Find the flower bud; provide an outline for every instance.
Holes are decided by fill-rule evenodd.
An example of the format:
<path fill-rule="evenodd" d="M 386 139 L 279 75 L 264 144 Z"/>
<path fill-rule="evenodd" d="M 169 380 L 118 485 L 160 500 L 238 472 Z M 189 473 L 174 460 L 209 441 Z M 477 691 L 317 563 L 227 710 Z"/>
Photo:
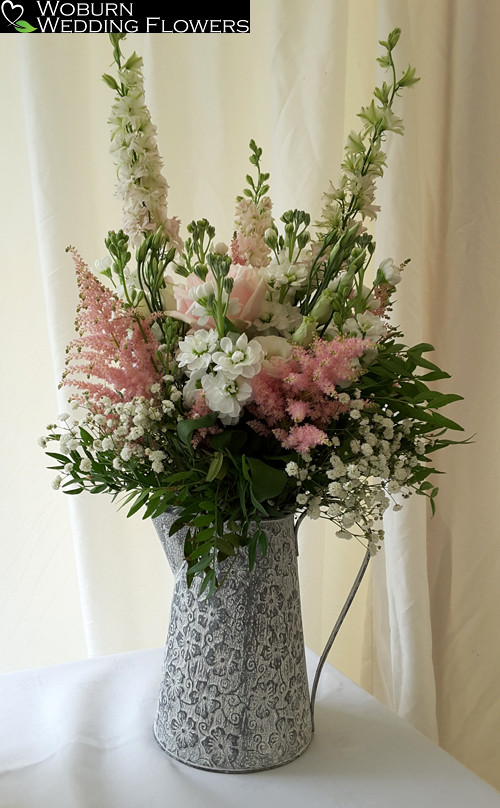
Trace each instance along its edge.
<path fill-rule="evenodd" d="M 328 289 L 325 289 L 316 302 L 311 311 L 311 316 L 316 319 L 317 323 L 321 325 L 325 324 L 330 319 L 333 308 L 333 302 L 335 298 L 335 293 Z"/>
<path fill-rule="evenodd" d="M 169 280 L 165 280 L 165 285 L 160 288 L 159 292 L 162 304 L 162 309 L 167 312 L 176 310 L 176 301 L 173 290 L 174 284 Z"/>
<path fill-rule="evenodd" d="M 275 249 L 277 245 L 278 238 L 278 234 L 274 228 L 270 227 L 271 228 L 267 228 L 264 234 L 264 241 L 271 249 Z"/>
<path fill-rule="evenodd" d="M 300 325 L 294 332 L 291 337 L 292 342 L 303 347 L 308 347 L 312 342 L 316 334 L 316 330 L 317 322 L 313 316 L 309 315 L 305 315 Z"/>
<path fill-rule="evenodd" d="M 160 225 L 154 235 L 152 241 L 152 248 L 155 249 L 159 249 L 164 240 L 163 231 L 163 227 Z"/>
<path fill-rule="evenodd" d="M 149 244 L 147 239 L 145 239 L 138 248 L 136 252 L 136 259 L 138 263 L 142 263 L 145 259 L 148 249 Z"/>

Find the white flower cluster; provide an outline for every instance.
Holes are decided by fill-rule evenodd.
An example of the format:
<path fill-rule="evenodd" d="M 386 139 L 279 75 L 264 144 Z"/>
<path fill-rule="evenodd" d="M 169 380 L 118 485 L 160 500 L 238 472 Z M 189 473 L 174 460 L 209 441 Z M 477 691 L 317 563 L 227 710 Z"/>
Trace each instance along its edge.
<path fill-rule="evenodd" d="M 217 412 L 222 423 L 226 425 L 236 423 L 245 404 L 249 402 L 252 396 L 252 387 L 249 381 L 260 371 L 265 354 L 257 339 L 249 340 L 247 335 L 232 333 L 219 340 L 215 330 L 198 329 L 184 338 L 179 344 L 179 351 L 176 358 L 179 366 L 185 368 L 189 378 L 184 387 L 183 394 L 185 403 L 190 407 L 195 404 L 198 391 L 203 391 L 207 405 L 212 411 Z"/>
<path fill-rule="evenodd" d="M 68 455 L 73 454 L 73 460 L 64 467 L 65 474 L 71 477 L 73 472 L 83 478 L 92 471 L 93 460 L 99 462 L 99 454 L 111 452 L 113 456 L 112 465 L 116 471 L 125 471 L 130 460 L 144 464 L 144 472 L 162 473 L 170 461 L 165 451 L 156 447 L 164 445 L 163 436 L 167 429 L 166 422 L 170 417 L 177 423 L 177 404 L 182 394 L 172 383 L 172 376 L 165 376 L 167 392 L 162 400 L 159 394 L 162 390 L 160 384 L 151 387 L 152 398 L 136 397 L 127 402 L 112 402 L 107 396 L 101 399 L 102 411 L 95 413 L 87 412 L 82 418 L 69 420 L 70 416 L 66 414 L 60 415 L 61 426 L 52 423 L 47 426 L 50 436 L 39 438 L 39 444 L 45 449 L 49 440 L 58 435 L 60 453 Z M 63 478 L 59 474 L 52 483 L 54 488 L 60 488 Z M 93 439 L 90 443 L 82 439 L 81 428 Z"/>
<path fill-rule="evenodd" d="M 382 319 L 368 310 L 347 319 L 343 325 L 343 333 L 375 341 L 381 340 L 387 333 L 387 325 Z"/>
<path fill-rule="evenodd" d="M 187 293 L 188 298 L 192 300 L 193 304 L 190 309 L 190 315 L 196 319 L 199 326 L 202 327 L 206 326 L 212 318 L 212 302 L 216 296 L 216 287 L 214 282 L 210 281 L 206 281 L 196 286 L 189 289 Z M 226 315 L 229 318 L 238 315 L 241 307 L 238 301 L 229 297 L 228 291 L 222 290 L 220 300 L 227 306 Z"/>
<path fill-rule="evenodd" d="M 130 237 L 133 244 L 137 245 L 142 241 L 145 230 L 155 232 L 160 225 L 165 225 L 168 231 L 167 206 L 168 185 L 162 174 L 162 161 L 156 144 L 156 128 L 152 123 L 149 111 L 146 105 L 142 72 L 142 59 L 137 57 L 128 68 L 122 68 L 119 72 L 119 79 L 126 94 L 117 96 L 112 107 L 110 122 L 112 127 L 111 147 L 117 167 L 118 181 L 115 194 L 121 199 L 124 217 L 123 229 Z"/>
<path fill-rule="evenodd" d="M 253 325 L 258 332 L 267 335 L 274 335 L 278 334 L 288 337 L 299 327 L 302 320 L 302 316 L 299 307 L 295 306 L 289 300 L 281 301 L 279 291 L 271 291 L 267 296 L 262 305 L 261 311 L 258 319 L 254 321 Z"/>
<path fill-rule="evenodd" d="M 369 414 L 353 408 L 349 416 L 357 423 L 348 445 L 331 454 L 330 466 L 326 472 L 329 483 L 326 496 L 322 499 L 313 495 L 315 466 L 311 465 L 310 458 L 303 458 L 304 466 L 294 462 L 288 463 L 285 470 L 288 475 L 296 478 L 299 492 L 296 497 L 297 505 L 302 509 L 306 506 L 308 517 L 318 518 L 322 513 L 338 526 L 337 537 L 345 539 L 357 538 L 366 541 L 371 553 L 375 555 L 383 538 L 382 518 L 396 493 L 408 497 L 412 489 L 408 484 L 420 462 L 425 465 L 424 453 L 428 450 L 429 441 L 421 436 L 411 437 L 412 423 L 409 419 L 397 421 L 392 418 L 393 412 Z M 399 510 L 401 506 L 394 502 L 394 510 Z"/>
<path fill-rule="evenodd" d="M 268 266 L 261 271 L 269 285 L 275 289 L 281 289 L 283 286 L 295 288 L 302 288 L 307 282 L 309 270 L 308 263 L 301 261 L 290 261 L 286 251 L 281 251 L 278 256 L 273 258 Z"/>

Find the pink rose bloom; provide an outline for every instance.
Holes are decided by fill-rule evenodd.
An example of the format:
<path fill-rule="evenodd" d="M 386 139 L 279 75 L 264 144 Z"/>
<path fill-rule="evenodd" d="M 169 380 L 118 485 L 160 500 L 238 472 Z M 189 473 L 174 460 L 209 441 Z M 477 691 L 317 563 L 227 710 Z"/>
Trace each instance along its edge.
<path fill-rule="evenodd" d="M 227 315 L 228 319 L 243 329 L 259 317 L 267 290 L 267 284 L 257 271 L 248 267 L 236 266 L 232 265 L 229 271 L 229 277 L 233 278 L 234 284 L 230 299 Z M 215 293 L 216 284 L 213 276 L 209 271 L 204 284 L 193 272 L 180 283 L 173 284 L 173 293 L 176 304 L 176 310 L 165 312 L 171 317 L 182 320 L 194 328 L 214 328 L 215 324 L 196 300 L 193 293 L 196 288 L 204 286 L 207 292 L 210 285 Z"/>
<path fill-rule="evenodd" d="M 233 278 L 234 284 L 230 299 L 237 300 L 241 307 L 237 317 L 229 315 L 229 318 L 237 325 L 240 320 L 243 327 L 247 326 L 259 317 L 268 288 L 265 281 L 256 270 L 246 266 L 238 266 L 232 265 L 229 271 L 229 277 Z"/>

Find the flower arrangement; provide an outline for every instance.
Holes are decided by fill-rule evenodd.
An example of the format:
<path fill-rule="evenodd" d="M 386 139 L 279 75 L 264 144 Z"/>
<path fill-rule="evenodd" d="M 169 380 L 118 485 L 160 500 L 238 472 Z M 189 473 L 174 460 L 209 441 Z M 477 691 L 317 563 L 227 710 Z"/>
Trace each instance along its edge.
<path fill-rule="evenodd" d="M 78 414 L 63 413 L 40 441 L 58 473 L 53 485 L 68 494 L 91 493 L 121 495 L 130 515 L 142 510 L 145 519 L 176 507 L 175 529 L 188 527 L 185 549 L 188 582 L 201 575 L 203 592 L 211 593 L 220 583 L 217 562 L 235 557 L 246 546 L 251 569 L 267 546 L 261 520 L 292 513 L 331 520 L 341 539 L 357 538 L 374 554 L 383 540 L 382 515 L 412 493 L 428 496 L 433 511 L 437 492 L 430 455 L 452 443 L 447 431 L 462 428 L 439 411 L 462 396 L 434 391 L 428 385 L 449 375 L 424 356 L 434 348 L 427 343 L 409 347 L 390 319 L 391 301 L 408 261 L 397 264 L 388 257 L 373 268 L 375 245 L 363 222 L 376 218 L 375 189 L 387 161 L 382 146 L 388 133 L 403 133 L 403 124 L 392 108 L 399 93 L 419 81 L 412 66 L 397 77 L 393 56 L 401 31 L 390 32 L 378 62 L 390 74 L 359 114 L 363 129 L 348 135 L 339 183 L 325 191 L 320 221 L 312 225 L 309 213 L 291 209 L 276 220 L 269 193 L 269 175 L 261 167 L 262 150 L 250 140 L 251 173 L 235 206 L 234 232 L 228 244 L 216 241 L 215 230 L 206 219 L 190 222 L 183 240 L 178 219 L 167 215 L 167 191 L 154 128 L 145 100 L 141 58 L 134 53 L 125 61 L 120 47 L 124 34 L 111 34 L 116 74 L 102 76 L 115 95 L 111 116 L 111 140 L 124 216 L 121 230 L 109 232 L 105 242 L 108 253 L 91 272 L 75 249 L 68 248 L 74 261 L 80 298 L 76 321 L 77 335 L 69 346 L 62 385 L 71 388 L 69 399 Z"/>

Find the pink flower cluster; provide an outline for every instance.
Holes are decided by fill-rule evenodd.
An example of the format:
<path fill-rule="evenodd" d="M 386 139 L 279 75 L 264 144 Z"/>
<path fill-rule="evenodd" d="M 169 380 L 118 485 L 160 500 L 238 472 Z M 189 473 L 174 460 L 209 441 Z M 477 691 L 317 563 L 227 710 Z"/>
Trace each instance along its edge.
<path fill-rule="evenodd" d="M 157 367 L 155 359 L 159 345 L 151 330 L 151 321 L 139 319 L 133 311 L 125 308 L 121 300 L 101 283 L 84 263 L 76 251 L 71 249 L 75 265 L 80 301 L 77 311 L 76 326 L 79 336 L 70 343 L 67 350 L 66 368 L 61 384 L 79 390 L 72 399 L 85 406 L 90 406 L 94 413 L 103 410 L 102 397 L 107 397 L 111 402 L 128 401 L 137 396 L 151 396 L 150 387 L 162 381 L 161 369 Z"/>
<path fill-rule="evenodd" d="M 273 434 L 285 448 L 303 453 L 318 445 L 327 443 L 329 439 L 326 430 L 330 422 L 351 409 L 350 399 L 345 402 L 338 396 L 342 389 L 356 379 L 360 372 L 359 358 L 373 345 L 366 340 L 354 337 L 344 338 L 339 337 L 331 341 L 316 339 L 309 348 L 296 347 L 287 361 L 275 357 L 253 380 L 253 401 L 247 408 L 255 418 L 249 424 L 260 434 Z"/>
<path fill-rule="evenodd" d="M 271 201 L 269 197 L 262 197 L 258 204 L 246 197 L 242 197 L 237 203 L 235 225 L 236 236 L 231 246 L 232 259 L 234 264 L 248 265 L 258 268 L 267 266 L 270 261 L 270 248 L 265 244 L 264 237 L 266 230 L 272 226 Z"/>

